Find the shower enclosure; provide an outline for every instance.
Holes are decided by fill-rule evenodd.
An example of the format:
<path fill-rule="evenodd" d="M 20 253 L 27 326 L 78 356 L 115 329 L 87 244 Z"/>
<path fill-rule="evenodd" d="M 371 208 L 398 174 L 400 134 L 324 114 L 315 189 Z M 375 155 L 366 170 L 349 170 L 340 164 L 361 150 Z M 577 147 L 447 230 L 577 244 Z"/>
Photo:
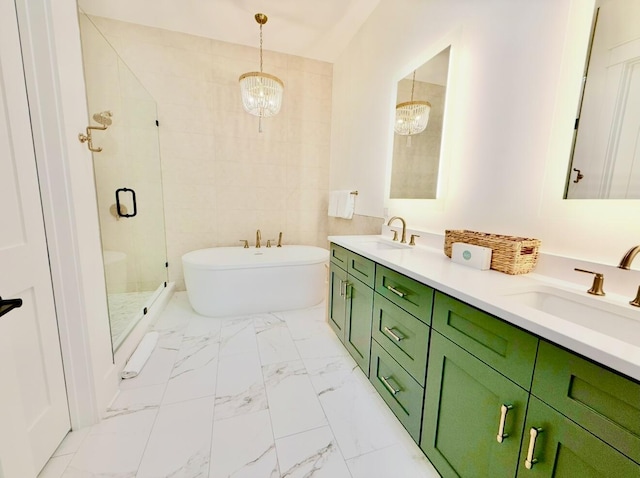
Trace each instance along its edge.
<path fill-rule="evenodd" d="M 167 284 L 167 266 L 162 184 L 156 102 L 87 15 L 80 11 L 79 15 L 88 108 L 90 115 L 86 144 L 92 152 L 105 271 L 112 341 L 114 352 L 120 346 Z"/>

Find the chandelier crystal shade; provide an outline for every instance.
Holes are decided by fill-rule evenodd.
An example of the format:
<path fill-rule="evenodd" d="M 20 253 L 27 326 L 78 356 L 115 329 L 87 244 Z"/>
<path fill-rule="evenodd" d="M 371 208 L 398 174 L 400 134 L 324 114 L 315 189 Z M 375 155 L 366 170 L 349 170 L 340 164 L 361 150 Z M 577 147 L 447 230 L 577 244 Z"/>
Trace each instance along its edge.
<path fill-rule="evenodd" d="M 428 123 L 429 115 L 431 107 L 430 103 L 426 101 L 414 101 L 415 75 L 415 70 L 413 74 L 411 97 L 411 101 L 400 103 L 396 105 L 396 116 L 394 130 L 398 135 L 413 135 L 418 134 L 425 130 Z"/>
<path fill-rule="evenodd" d="M 260 71 L 244 73 L 239 78 L 239 82 L 243 106 L 246 111 L 251 114 L 260 118 L 259 131 L 262 131 L 261 124 L 262 117 L 270 117 L 278 114 L 281 108 L 284 88 L 284 83 L 278 77 L 263 72 L 262 27 L 268 20 L 267 16 L 261 13 L 257 13 L 255 18 L 260 27 Z"/>
<path fill-rule="evenodd" d="M 244 109 L 249 113 L 256 116 L 267 117 L 273 116 L 280 112 L 284 87 L 282 80 L 272 75 L 258 72 L 250 72 L 241 75 L 239 79 L 242 99 Z"/>

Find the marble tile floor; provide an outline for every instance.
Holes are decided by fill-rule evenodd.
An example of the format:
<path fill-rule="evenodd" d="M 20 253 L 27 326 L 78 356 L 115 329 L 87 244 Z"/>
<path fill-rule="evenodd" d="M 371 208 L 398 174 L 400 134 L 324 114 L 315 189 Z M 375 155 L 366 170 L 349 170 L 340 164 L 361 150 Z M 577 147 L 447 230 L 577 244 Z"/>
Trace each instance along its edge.
<path fill-rule="evenodd" d="M 222 319 L 200 317 L 190 307 L 185 293 L 176 293 L 153 327 L 162 337 L 140 376 L 121 382 L 119 394 L 99 424 L 69 434 L 38 478 L 129 478 L 170 477 L 193 478 L 296 478 L 300 477 L 359 478 L 434 478 L 439 476 L 356 365 L 326 323 L 324 304 L 309 309 Z"/>

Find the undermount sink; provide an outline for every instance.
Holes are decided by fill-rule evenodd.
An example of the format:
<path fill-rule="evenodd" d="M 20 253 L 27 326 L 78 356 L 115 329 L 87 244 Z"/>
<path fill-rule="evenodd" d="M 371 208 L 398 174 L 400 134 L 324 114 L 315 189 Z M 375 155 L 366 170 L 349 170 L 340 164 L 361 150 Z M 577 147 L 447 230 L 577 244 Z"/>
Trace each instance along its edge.
<path fill-rule="evenodd" d="M 634 345 L 640 345 L 640 310 L 625 303 L 617 303 L 603 297 L 593 297 L 546 285 L 537 285 L 525 290 L 506 293 L 502 295 L 524 305 L 588 328 Z"/>
<path fill-rule="evenodd" d="M 374 250 L 382 250 L 403 249 L 411 247 L 407 244 L 405 244 L 380 237 L 369 237 L 358 242 L 358 245 L 367 248 Z"/>

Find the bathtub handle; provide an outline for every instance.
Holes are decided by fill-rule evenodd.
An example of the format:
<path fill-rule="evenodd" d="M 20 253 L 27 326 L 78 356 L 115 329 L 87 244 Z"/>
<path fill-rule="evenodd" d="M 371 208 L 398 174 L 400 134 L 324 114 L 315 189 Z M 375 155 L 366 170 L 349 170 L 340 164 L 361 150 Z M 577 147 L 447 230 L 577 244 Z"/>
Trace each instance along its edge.
<path fill-rule="evenodd" d="M 248 240 L 244 239 L 238 241 L 243 242 L 243 248 L 249 248 L 249 244 Z"/>

